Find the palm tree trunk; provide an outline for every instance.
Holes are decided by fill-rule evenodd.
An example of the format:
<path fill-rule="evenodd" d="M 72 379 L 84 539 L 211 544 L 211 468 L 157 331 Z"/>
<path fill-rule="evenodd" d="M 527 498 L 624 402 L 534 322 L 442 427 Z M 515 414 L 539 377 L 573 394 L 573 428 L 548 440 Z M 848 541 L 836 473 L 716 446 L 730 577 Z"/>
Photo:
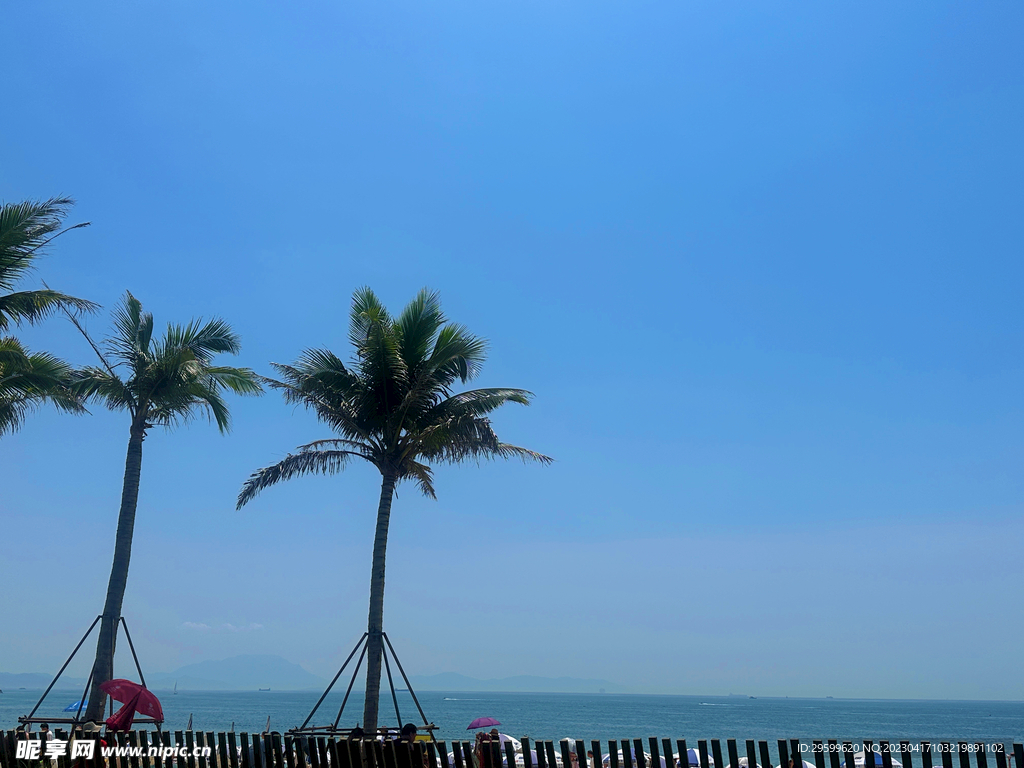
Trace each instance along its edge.
<path fill-rule="evenodd" d="M 145 424 L 133 424 L 130 432 L 113 561 L 102 617 L 93 670 L 93 678 L 85 718 L 89 720 L 102 721 L 106 695 L 98 686 L 113 678 L 113 662 L 117 630 L 128 574 L 142 463 L 142 445 L 145 434 Z"/>
<path fill-rule="evenodd" d="M 382 631 L 386 549 L 391 508 L 396 480 L 394 473 L 385 471 L 383 479 L 378 512 L 372 559 L 368 624 L 367 673 L 363 720 L 363 728 L 368 736 L 376 735 L 383 647 Z"/>

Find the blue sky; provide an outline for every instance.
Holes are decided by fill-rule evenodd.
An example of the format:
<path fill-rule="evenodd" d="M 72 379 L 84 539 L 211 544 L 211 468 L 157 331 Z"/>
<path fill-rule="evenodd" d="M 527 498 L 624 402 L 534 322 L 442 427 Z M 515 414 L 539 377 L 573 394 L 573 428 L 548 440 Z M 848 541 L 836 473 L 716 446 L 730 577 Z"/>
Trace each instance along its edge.
<path fill-rule="evenodd" d="M 70 220 L 93 224 L 62 239 L 43 261 L 36 279 L 111 307 L 128 288 L 163 322 L 220 314 L 243 335 L 242 363 L 263 372 L 312 345 L 346 354 L 347 304 L 354 288 L 369 284 L 396 310 L 424 285 L 440 292 L 449 316 L 491 340 L 491 357 L 480 382 L 529 388 L 537 402 L 497 415 L 501 436 L 557 457 L 555 466 L 488 465 L 439 470 L 436 503 L 402 487 L 393 516 L 385 623 L 410 673 L 602 677 L 649 692 L 1020 699 L 1024 521 L 1024 359 L 1021 351 L 1024 8 L 1015 3 L 718 3 L 692 2 L 404 2 L 21 4 L 5 13 L 0 52 L 9 97 L 0 126 L 0 197 L 8 201 L 70 193 L 79 200 Z M 370 466 L 282 485 L 238 513 L 232 501 L 247 474 L 328 431 L 271 396 L 233 403 L 234 431 L 226 438 L 205 424 L 148 437 L 126 613 L 143 656 L 155 671 L 242 653 L 278 653 L 320 675 L 332 674 L 364 627 L 377 476 Z M 43 412 L 0 446 L 3 474 L 0 615 L 23 617 L 0 633 L 4 671 L 54 670 L 103 604 L 128 433 L 125 416 L 98 411 L 80 419 Z M 25 342 L 85 363 L 89 352 L 64 321 L 22 331 Z"/>

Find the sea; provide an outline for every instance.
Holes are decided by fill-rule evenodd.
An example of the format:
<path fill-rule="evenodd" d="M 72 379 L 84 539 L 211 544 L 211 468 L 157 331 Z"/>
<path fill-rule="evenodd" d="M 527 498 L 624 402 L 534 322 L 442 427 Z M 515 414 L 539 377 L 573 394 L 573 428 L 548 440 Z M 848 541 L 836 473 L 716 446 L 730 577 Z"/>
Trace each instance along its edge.
<path fill-rule="evenodd" d="M 473 693 L 423 691 L 416 693 L 427 719 L 440 727 L 435 736 L 440 740 L 472 739 L 467 727 L 477 717 L 493 717 L 501 723 L 499 730 L 517 738 L 545 739 L 582 738 L 587 741 L 631 738 L 686 738 L 692 747 L 698 739 L 739 739 L 741 755 L 745 739 L 774 741 L 787 738 L 892 741 L 965 741 L 985 744 L 1024 742 L 1024 702 L 823 699 L 621 694 Z M 269 691 L 259 692 L 159 691 L 167 730 L 183 730 L 191 717 L 195 730 L 261 732 L 268 729 L 283 732 L 304 722 L 316 703 L 320 692 Z M 10 729 L 37 703 L 42 690 L 7 690 L 0 694 L 0 729 Z M 70 716 L 60 710 L 77 700 L 79 691 L 52 691 L 37 712 L 48 717 Z M 334 722 L 344 693 L 332 693 L 313 716 L 309 724 L 322 725 Z M 352 726 L 361 719 L 362 697 L 354 691 L 341 716 L 340 725 Z M 398 708 L 403 721 L 422 722 L 409 692 L 398 692 Z M 394 704 L 387 689 L 382 690 L 380 725 L 396 724 Z"/>

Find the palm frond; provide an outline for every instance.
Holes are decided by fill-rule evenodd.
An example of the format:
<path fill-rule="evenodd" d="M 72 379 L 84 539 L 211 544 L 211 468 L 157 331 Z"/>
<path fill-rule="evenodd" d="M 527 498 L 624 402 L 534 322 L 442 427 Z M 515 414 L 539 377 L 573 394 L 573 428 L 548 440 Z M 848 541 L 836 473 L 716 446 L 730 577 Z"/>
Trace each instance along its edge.
<path fill-rule="evenodd" d="M 22 322 L 33 324 L 47 317 L 56 311 L 63 310 L 89 312 L 96 310 L 99 306 L 91 302 L 51 290 L 24 291 L 0 295 L 0 331 L 6 329 L 12 321 L 16 324 Z"/>
<path fill-rule="evenodd" d="M 61 411 L 72 413 L 86 413 L 82 397 L 72 387 L 72 369 L 68 364 L 52 355 L 42 352 L 33 353 L 24 348 L 15 338 L 0 338 L 0 435 L 15 431 L 22 425 L 27 414 L 35 408 L 45 403 L 51 404 Z"/>
<path fill-rule="evenodd" d="M 449 386 L 457 379 L 464 383 L 478 375 L 486 358 L 487 341 L 471 334 L 463 325 L 449 324 L 440 330 L 432 353 L 427 365 L 432 373 L 438 376 L 445 386 Z"/>
<path fill-rule="evenodd" d="M 439 295 L 424 288 L 417 295 L 404 309 L 395 324 L 400 342 L 400 353 L 408 369 L 415 373 L 428 358 L 434 346 L 439 329 L 443 326 L 446 320 L 441 308 Z"/>
<path fill-rule="evenodd" d="M 30 269 L 33 256 L 61 227 L 63 220 L 74 201 L 69 198 L 54 198 L 43 201 L 28 201 L 0 205 L 0 290 L 8 290 Z"/>
<path fill-rule="evenodd" d="M 276 464 L 258 470 L 251 475 L 244 485 L 238 497 L 236 508 L 239 509 L 266 488 L 293 477 L 309 474 L 322 474 L 331 475 L 341 471 L 352 457 L 366 458 L 360 454 L 344 450 L 317 450 L 302 450 L 295 454 L 290 454 Z"/>
<path fill-rule="evenodd" d="M 106 369 L 92 366 L 87 366 L 76 371 L 73 378 L 72 389 L 86 401 L 98 400 L 107 408 L 114 411 L 127 410 L 134 416 L 136 408 L 136 397 L 134 392 L 117 374 Z"/>
<path fill-rule="evenodd" d="M 402 474 L 400 479 L 410 479 L 414 480 L 422 493 L 426 496 L 433 499 L 437 498 L 435 489 L 433 483 L 433 473 L 431 468 L 426 464 L 413 460 L 408 460 L 402 464 Z"/>
<path fill-rule="evenodd" d="M 203 323 L 200 318 L 184 326 L 170 325 L 163 342 L 166 348 L 179 348 L 186 349 L 198 360 L 208 364 L 214 355 L 220 353 L 237 354 L 240 350 L 240 338 L 223 319 L 216 319 Z"/>
<path fill-rule="evenodd" d="M 143 311 L 141 302 L 128 291 L 113 311 L 114 334 L 106 341 L 113 357 L 135 369 L 142 369 L 145 365 L 145 359 L 149 353 L 150 342 L 152 337 L 154 323 L 152 314 Z"/>

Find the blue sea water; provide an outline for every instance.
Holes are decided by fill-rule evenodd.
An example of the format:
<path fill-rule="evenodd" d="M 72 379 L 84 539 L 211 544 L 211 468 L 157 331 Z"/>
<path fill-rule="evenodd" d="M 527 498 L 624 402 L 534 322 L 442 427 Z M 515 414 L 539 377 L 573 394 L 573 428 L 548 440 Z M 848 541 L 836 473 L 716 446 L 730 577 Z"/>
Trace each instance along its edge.
<path fill-rule="evenodd" d="M 697 739 L 765 739 L 773 742 L 779 738 L 912 741 L 1024 742 L 1024 702 L 918 701 L 670 696 L 666 695 L 420 692 L 418 697 L 428 719 L 440 726 L 436 738 L 448 741 L 472 737 L 465 727 L 476 717 L 491 716 L 502 722 L 501 732 L 538 739 L 584 738 L 605 740 L 654 736 L 686 739 L 694 746 Z M 285 731 L 302 723 L 319 697 L 319 692 L 229 692 L 159 691 L 168 730 L 184 729 L 191 714 L 195 730 L 209 730 L 264 731 L 269 716 L 271 730 Z M 19 716 L 29 712 L 42 691 L 7 691 L 0 695 L 0 729 L 14 728 Z M 57 691 L 50 694 L 38 714 L 60 718 L 62 708 L 77 700 L 79 691 Z M 311 721 L 321 726 L 335 720 L 343 693 L 331 694 Z M 353 692 L 340 723 L 350 726 L 361 720 L 362 698 Z M 409 693 L 401 691 L 398 703 L 403 720 L 420 721 Z M 381 724 L 395 724 L 394 707 L 389 697 L 381 701 Z"/>

